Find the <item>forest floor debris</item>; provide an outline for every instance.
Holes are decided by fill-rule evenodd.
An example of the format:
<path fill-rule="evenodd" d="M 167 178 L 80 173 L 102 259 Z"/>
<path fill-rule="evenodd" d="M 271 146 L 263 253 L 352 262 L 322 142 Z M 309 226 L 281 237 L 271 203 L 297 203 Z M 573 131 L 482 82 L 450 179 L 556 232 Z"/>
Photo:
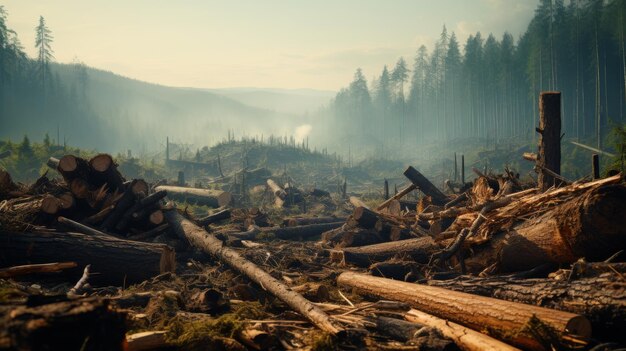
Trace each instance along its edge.
<path fill-rule="evenodd" d="M 580 181 L 542 191 L 520 181 L 512 170 L 496 175 L 478 171 L 474 182 L 449 185 L 446 193 L 438 189 L 413 166 L 404 173 L 412 185 L 373 205 L 332 189 L 301 188 L 269 176 L 262 189 L 253 189 L 243 199 L 213 186 L 203 189 L 124 179 L 110 155 L 100 154 L 88 160 L 69 155 L 51 162 L 63 179 L 43 177 L 32 185 L 16 184 L 8 173 L 0 171 L 0 268 L 1 349 L 37 348 L 43 345 L 78 345 L 76 349 L 145 350 L 162 348 L 192 350 L 338 349 L 431 350 L 537 349 L 616 349 L 625 345 L 626 311 L 626 188 L 621 174 L 592 181 Z M 422 194 L 418 202 L 404 201 L 403 196 L 419 190 Z M 207 206 L 215 208 L 199 214 Z M 477 300 L 485 305 L 477 310 Z"/>

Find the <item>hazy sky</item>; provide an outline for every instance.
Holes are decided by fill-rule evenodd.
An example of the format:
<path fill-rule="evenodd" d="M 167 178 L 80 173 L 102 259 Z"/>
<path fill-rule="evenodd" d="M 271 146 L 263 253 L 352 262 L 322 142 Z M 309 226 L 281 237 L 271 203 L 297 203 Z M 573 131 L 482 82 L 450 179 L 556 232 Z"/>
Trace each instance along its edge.
<path fill-rule="evenodd" d="M 91 66 L 108 70 L 127 76 L 164 85 L 213 88 L 226 87 L 242 87 L 309 88 L 335 90 L 348 84 L 356 67 L 362 67 L 368 79 L 379 74 L 384 64 L 393 65 L 401 55 L 412 63 L 414 52 L 422 43 L 431 49 L 444 24 L 459 37 L 462 44 L 470 33 L 480 31 L 486 36 L 490 31 L 499 38 L 506 29 L 517 38 L 525 29 L 539 0 L 244 0 L 0 0 L 8 12 L 8 25 L 17 32 L 29 56 L 34 56 L 34 30 L 40 14 L 44 16 L 54 36 L 53 48 L 57 62 L 71 62 L 76 58 Z"/>

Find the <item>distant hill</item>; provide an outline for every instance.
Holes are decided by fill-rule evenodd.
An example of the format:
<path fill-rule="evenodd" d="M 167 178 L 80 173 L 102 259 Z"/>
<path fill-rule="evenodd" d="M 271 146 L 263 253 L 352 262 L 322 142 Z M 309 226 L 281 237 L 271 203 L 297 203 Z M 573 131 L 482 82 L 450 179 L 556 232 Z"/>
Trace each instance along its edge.
<path fill-rule="evenodd" d="M 229 130 L 234 132 L 236 136 L 249 135 L 292 135 L 298 122 L 293 114 L 289 115 L 267 109 L 247 105 L 241 101 L 206 90 L 169 87 L 140 81 L 97 69 L 75 64 L 51 64 L 51 71 L 54 78 L 48 87 L 46 108 L 41 107 L 43 98 L 23 94 L 9 101 L 7 121 L 0 132 L 0 138 L 20 139 L 25 133 L 35 140 L 40 140 L 46 132 L 54 139 L 59 128 L 59 138 L 79 147 L 115 152 L 131 149 L 140 152 L 161 149 L 167 136 L 172 140 L 201 146 L 213 144 L 225 138 Z"/>
<path fill-rule="evenodd" d="M 220 95 L 225 96 L 250 106 L 286 114 L 299 115 L 310 113 L 314 113 L 324 106 L 327 106 L 337 93 L 332 91 L 308 89 L 283 89 L 261 88 L 229 88 L 227 89 L 207 89 L 206 91 L 213 92 Z"/>

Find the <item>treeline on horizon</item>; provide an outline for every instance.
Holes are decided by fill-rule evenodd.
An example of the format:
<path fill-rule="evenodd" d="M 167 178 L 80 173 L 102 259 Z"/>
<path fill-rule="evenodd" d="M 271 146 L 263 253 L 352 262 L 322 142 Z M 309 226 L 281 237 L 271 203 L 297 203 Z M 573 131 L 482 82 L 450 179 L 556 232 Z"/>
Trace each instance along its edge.
<path fill-rule="evenodd" d="M 464 44 L 459 43 L 454 33 L 449 33 L 444 26 L 441 36 L 431 50 L 422 45 L 418 50 L 411 66 L 401 57 L 393 67 L 386 67 L 368 84 L 362 69 L 358 68 L 350 85 L 339 92 L 330 107 L 330 114 L 344 137 L 349 140 L 366 140 L 383 148 L 424 143 L 438 140 L 449 141 L 459 138 L 478 138 L 495 142 L 510 140 L 532 140 L 538 121 L 538 97 L 541 91 L 562 91 L 562 130 L 566 138 L 573 138 L 600 146 L 611 128 L 624 125 L 626 82 L 625 35 L 626 0 L 572 0 L 566 3 L 562 0 L 541 0 L 525 33 L 517 41 L 507 32 L 500 38 L 478 32 L 469 36 Z"/>
<path fill-rule="evenodd" d="M 88 79 L 86 66 L 78 61 L 71 64 L 70 72 L 63 78 L 51 68 L 54 53 L 52 47 L 53 35 L 41 16 L 33 33 L 36 39 L 37 57 L 32 59 L 27 56 L 17 34 L 6 25 L 7 14 L 4 7 L 0 5 L 0 123 L 5 130 L 29 130 L 35 135 L 41 135 L 48 132 L 52 138 L 52 144 L 62 145 L 65 141 L 62 133 L 57 133 L 58 129 L 70 126 L 74 130 L 98 130 L 102 127 L 93 110 L 85 96 L 86 87 Z M 96 133 L 84 137 L 76 133 L 71 141 L 80 143 L 79 138 L 89 139 L 93 144 L 104 142 L 107 136 Z"/>

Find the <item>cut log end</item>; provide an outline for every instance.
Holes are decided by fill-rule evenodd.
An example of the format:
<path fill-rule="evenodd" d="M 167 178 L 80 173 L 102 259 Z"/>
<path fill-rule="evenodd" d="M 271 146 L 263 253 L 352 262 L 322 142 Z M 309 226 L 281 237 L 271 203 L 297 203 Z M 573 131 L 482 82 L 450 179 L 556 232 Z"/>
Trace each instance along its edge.
<path fill-rule="evenodd" d="M 61 206 L 59 199 L 53 196 L 45 196 L 42 200 L 41 207 L 41 211 L 48 214 L 56 214 L 59 210 Z"/>
<path fill-rule="evenodd" d="M 72 155 L 64 155 L 59 161 L 58 165 L 58 169 L 63 172 L 73 172 L 77 170 L 78 166 L 78 161 L 76 157 Z"/>
<path fill-rule="evenodd" d="M 98 172 L 105 172 L 110 169 L 113 164 L 114 166 L 114 162 L 113 159 L 110 155 L 106 154 L 100 154 L 90 159 L 90 164 L 92 168 L 93 169 Z"/>

